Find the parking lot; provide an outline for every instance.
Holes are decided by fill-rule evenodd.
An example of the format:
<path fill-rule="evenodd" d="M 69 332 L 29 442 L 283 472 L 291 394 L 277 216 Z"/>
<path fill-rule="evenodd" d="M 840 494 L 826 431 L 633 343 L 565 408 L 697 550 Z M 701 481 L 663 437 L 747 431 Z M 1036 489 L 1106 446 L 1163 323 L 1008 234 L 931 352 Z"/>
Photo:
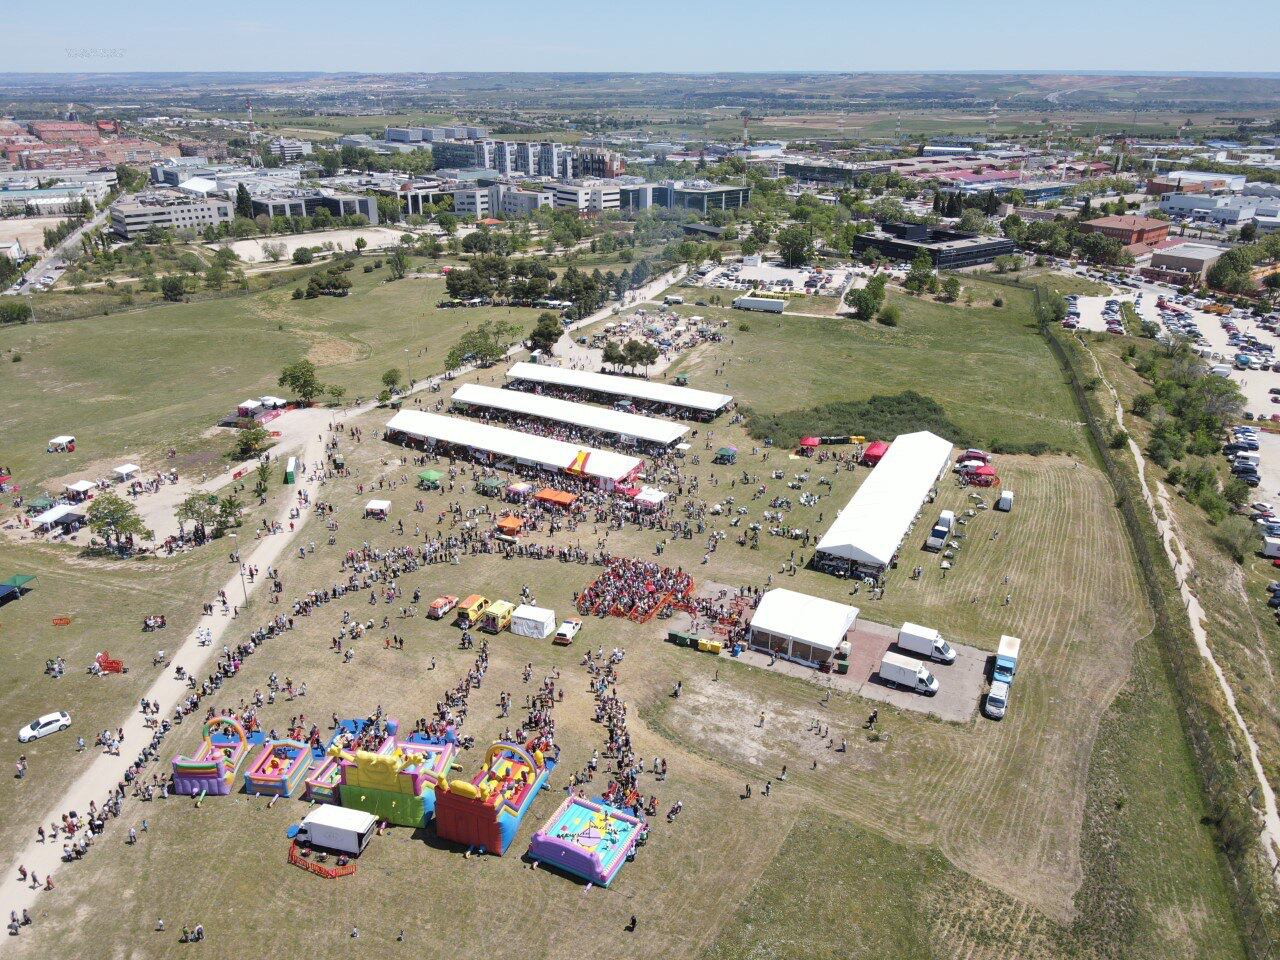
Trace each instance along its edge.
<path fill-rule="evenodd" d="M 989 653 L 975 648 L 952 642 L 957 654 L 956 661 L 950 665 L 927 663 L 939 682 L 938 692 L 933 696 L 926 696 L 907 690 L 891 687 L 881 680 L 878 673 L 881 657 L 891 648 L 900 653 L 893 645 L 897 635 L 897 628 L 865 620 L 860 618 L 850 637 L 849 678 L 856 693 L 869 699 L 888 703 L 896 707 L 935 715 L 944 720 L 966 723 L 973 715 L 983 691 Z M 907 654 L 918 659 L 917 654 Z"/>
<path fill-rule="evenodd" d="M 824 268 L 788 268 L 777 262 L 762 262 L 757 264 L 737 263 L 713 268 L 699 280 L 701 284 L 710 288 L 740 291 L 757 290 L 771 292 L 838 296 L 844 289 L 854 271 L 850 267 Z"/>

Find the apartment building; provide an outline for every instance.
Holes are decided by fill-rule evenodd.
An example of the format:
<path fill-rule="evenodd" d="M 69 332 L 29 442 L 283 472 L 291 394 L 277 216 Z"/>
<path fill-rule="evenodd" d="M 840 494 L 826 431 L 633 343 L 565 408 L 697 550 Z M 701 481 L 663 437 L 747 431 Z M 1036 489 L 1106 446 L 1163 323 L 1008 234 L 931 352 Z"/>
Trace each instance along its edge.
<path fill-rule="evenodd" d="M 112 205 L 110 215 L 111 226 L 114 233 L 123 239 L 130 240 L 143 236 L 153 229 L 198 233 L 209 227 L 232 221 L 234 214 L 234 204 L 228 199 L 199 199 L 171 190 L 157 190 L 118 201 Z"/>
<path fill-rule="evenodd" d="M 312 154 L 313 146 L 311 142 L 292 138 L 280 137 L 271 141 L 269 145 L 269 151 L 286 163 L 292 163 Z"/>

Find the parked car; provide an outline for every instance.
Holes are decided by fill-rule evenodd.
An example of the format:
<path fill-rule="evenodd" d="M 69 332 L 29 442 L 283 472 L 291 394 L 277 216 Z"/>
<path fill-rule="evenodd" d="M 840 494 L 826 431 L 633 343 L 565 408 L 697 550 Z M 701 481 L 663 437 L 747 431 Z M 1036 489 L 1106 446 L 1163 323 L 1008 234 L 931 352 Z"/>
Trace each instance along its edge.
<path fill-rule="evenodd" d="M 57 711 L 43 716 L 33 721 L 19 730 L 18 737 L 19 742 L 25 743 L 42 738 L 53 733 L 65 730 L 70 726 L 71 719 L 67 711 Z"/>
<path fill-rule="evenodd" d="M 572 643 L 574 639 L 581 629 L 582 625 L 582 621 L 577 618 L 568 618 L 561 623 L 553 639 L 553 643 L 557 645 L 568 645 Z"/>

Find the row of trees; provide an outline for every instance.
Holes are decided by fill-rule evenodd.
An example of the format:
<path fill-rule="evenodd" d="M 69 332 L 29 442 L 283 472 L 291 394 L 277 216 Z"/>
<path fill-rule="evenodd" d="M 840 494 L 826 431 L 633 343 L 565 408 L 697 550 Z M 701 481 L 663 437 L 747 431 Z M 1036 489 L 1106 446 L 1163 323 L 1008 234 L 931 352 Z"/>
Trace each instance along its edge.
<path fill-rule="evenodd" d="M 1253 278 L 1253 270 L 1259 266 L 1273 263 L 1280 259 L 1280 234 L 1271 234 L 1254 243 L 1237 246 L 1223 254 L 1207 272 L 1206 279 L 1211 286 L 1232 294 L 1252 294 L 1256 288 Z M 1280 292 L 1280 272 L 1264 276 L 1263 282 L 1270 293 Z"/>

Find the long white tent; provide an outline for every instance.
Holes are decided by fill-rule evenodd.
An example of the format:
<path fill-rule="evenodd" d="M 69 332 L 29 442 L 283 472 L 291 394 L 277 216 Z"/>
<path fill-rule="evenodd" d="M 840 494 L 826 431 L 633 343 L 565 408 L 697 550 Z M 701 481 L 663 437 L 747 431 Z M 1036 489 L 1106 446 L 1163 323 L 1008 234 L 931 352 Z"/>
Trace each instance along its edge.
<path fill-rule="evenodd" d="M 586 428 L 617 436 L 625 441 L 641 440 L 667 446 L 674 444 L 688 433 L 689 427 L 669 421 L 521 391 L 501 389 L 477 384 L 464 384 L 455 391 L 452 399 L 455 404 L 499 410 Z"/>
<path fill-rule="evenodd" d="M 642 461 L 637 458 L 614 452 L 595 449 L 474 421 L 415 410 L 402 410 L 389 421 L 386 428 L 389 433 L 398 433 L 423 441 L 435 441 L 468 448 L 543 469 L 564 471 L 595 479 L 608 488 L 640 472 Z"/>
<path fill-rule="evenodd" d="M 930 492 L 950 462 L 953 447 L 948 441 L 928 431 L 897 436 L 887 452 L 836 518 L 817 546 L 818 556 L 844 561 L 866 572 L 880 572 L 889 565 Z"/>
<path fill-rule="evenodd" d="M 667 404 L 704 413 L 715 414 L 727 407 L 734 399 L 729 395 L 632 378 L 524 362 L 513 364 L 506 374 L 509 379 L 587 390 L 618 397 L 637 399 Z"/>

